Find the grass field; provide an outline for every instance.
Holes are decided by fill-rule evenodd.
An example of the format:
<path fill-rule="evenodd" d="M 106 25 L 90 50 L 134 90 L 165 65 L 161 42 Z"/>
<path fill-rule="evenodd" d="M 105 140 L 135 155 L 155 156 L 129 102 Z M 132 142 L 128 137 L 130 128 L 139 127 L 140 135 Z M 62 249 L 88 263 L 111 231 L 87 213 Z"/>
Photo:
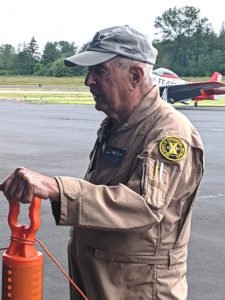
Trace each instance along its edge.
<path fill-rule="evenodd" d="M 52 77 L 30 76 L 12 76 L 8 77 L 4 76 L 0 76 L 0 99 L 6 99 L 20 101 L 35 102 L 39 103 L 72 104 L 94 104 L 94 102 L 88 88 L 84 86 L 84 77 Z M 217 101 L 204 100 L 199 102 L 199 106 L 225 106 L 225 96 Z M 194 81 L 205 81 L 209 78 L 186 78 L 187 80 Z M 194 105 L 194 101 L 190 101 L 190 105 Z M 182 103 L 177 105 L 183 105 Z"/>
<path fill-rule="evenodd" d="M 0 86 L 3 85 L 9 85 L 7 86 L 14 85 L 25 85 L 36 86 L 40 84 L 42 84 L 48 86 L 53 86 L 51 85 L 60 86 L 75 86 L 73 85 L 81 86 L 83 85 L 84 77 L 57 77 L 37 76 L 0 76 Z"/>
<path fill-rule="evenodd" d="M 75 104 L 93 104 L 94 102 L 88 88 L 84 86 L 84 77 L 56 77 L 22 76 L 14 76 L 12 77 L 0 76 L 0 99 L 12 99 L 18 101 L 36 102 L 43 103 Z"/>

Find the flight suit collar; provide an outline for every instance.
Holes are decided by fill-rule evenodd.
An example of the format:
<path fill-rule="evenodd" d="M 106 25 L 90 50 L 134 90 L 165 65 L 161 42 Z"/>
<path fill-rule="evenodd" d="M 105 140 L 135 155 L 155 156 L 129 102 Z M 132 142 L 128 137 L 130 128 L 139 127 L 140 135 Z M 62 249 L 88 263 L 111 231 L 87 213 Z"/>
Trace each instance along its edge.
<path fill-rule="evenodd" d="M 122 124 L 121 129 L 126 129 L 140 122 L 148 116 L 152 114 L 160 105 L 162 100 L 161 99 L 159 94 L 159 90 L 157 86 L 154 86 L 150 91 L 142 100 L 140 103 L 134 110 L 130 116 L 127 121 Z"/>
<path fill-rule="evenodd" d="M 114 131 L 121 131 L 126 130 L 140 122 L 148 116 L 152 114 L 161 104 L 161 100 L 159 92 L 159 88 L 155 85 L 150 91 L 143 99 L 140 103 L 134 110 L 129 117 L 127 121 L 124 122 L 121 126 L 117 127 Z M 100 126 L 100 128 L 97 133 L 99 140 L 103 138 L 105 131 L 108 127 L 112 121 L 109 117 L 106 117 L 102 122 Z"/>

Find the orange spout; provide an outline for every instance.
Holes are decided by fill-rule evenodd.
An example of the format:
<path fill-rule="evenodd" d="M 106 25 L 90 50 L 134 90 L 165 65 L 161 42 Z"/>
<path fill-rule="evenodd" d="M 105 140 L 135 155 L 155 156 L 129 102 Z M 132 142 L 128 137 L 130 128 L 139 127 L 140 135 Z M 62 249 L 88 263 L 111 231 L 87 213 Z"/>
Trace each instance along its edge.
<path fill-rule="evenodd" d="M 3 256 L 2 279 L 2 300 L 42 300 L 43 288 L 43 254 L 36 250 L 34 245 L 35 241 L 35 234 L 40 226 L 40 211 L 41 199 L 35 196 L 29 208 L 30 226 L 18 224 L 18 217 L 20 210 L 20 204 L 15 201 L 9 202 L 10 205 L 8 219 L 8 223 L 11 230 L 11 241 L 8 249 L 4 252 Z"/>

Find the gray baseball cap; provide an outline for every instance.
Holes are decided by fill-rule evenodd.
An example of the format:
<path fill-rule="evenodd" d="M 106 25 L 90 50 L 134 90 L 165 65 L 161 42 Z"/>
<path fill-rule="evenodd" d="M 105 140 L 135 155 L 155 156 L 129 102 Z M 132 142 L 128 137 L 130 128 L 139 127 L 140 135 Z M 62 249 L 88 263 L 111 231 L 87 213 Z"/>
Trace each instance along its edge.
<path fill-rule="evenodd" d="M 135 60 L 147 63 L 154 65 L 155 63 L 158 51 L 153 46 L 150 41 L 149 37 L 126 25 L 124 26 L 118 26 L 107 28 L 97 32 L 89 44 L 86 50 L 83 52 L 67 58 L 64 60 L 64 64 L 68 67 L 73 67 L 77 65 L 84 66 L 91 66 L 99 64 L 104 62 L 118 55 L 119 55 Z"/>

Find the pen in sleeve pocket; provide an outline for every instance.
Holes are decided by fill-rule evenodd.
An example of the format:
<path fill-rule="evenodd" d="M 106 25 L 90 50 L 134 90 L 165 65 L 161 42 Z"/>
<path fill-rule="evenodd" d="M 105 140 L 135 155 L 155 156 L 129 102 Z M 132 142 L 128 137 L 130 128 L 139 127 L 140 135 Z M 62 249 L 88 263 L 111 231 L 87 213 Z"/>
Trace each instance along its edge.
<path fill-rule="evenodd" d="M 163 172 L 164 167 L 164 163 L 162 162 L 161 161 L 159 168 L 159 180 L 162 180 Z"/>
<path fill-rule="evenodd" d="M 159 164 L 159 160 L 156 160 L 154 167 L 154 175 L 153 173 L 154 177 L 158 177 Z"/>

